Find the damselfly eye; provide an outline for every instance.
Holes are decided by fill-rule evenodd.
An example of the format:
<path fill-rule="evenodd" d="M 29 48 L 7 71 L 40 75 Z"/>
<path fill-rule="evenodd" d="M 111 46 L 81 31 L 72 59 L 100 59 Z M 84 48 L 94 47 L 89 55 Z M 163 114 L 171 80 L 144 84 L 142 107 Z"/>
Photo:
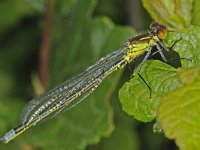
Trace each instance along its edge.
<path fill-rule="evenodd" d="M 161 39 L 161 40 L 166 38 L 167 34 L 167 29 L 163 26 L 161 27 L 157 30 L 157 32 L 158 38 Z"/>
<path fill-rule="evenodd" d="M 152 22 L 150 25 L 150 29 L 154 31 L 157 30 L 157 29 L 160 25 L 156 22 Z"/>
<path fill-rule="evenodd" d="M 166 38 L 167 34 L 167 30 L 166 27 L 156 22 L 153 22 L 152 24 L 151 22 L 150 29 L 156 33 L 159 39 L 161 39 L 161 40 Z"/>

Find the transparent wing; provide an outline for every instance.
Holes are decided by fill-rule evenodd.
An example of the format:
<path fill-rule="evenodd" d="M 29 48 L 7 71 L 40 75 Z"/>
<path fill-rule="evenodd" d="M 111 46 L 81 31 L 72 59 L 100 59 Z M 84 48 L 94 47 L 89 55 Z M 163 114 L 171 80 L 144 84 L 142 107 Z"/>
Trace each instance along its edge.
<path fill-rule="evenodd" d="M 51 118 L 58 114 L 60 112 L 64 110 L 70 109 L 73 106 L 79 102 L 96 89 L 103 79 L 110 73 L 118 68 L 118 65 L 125 64 L 124 57 L 126 54 L 126 47 L 121 47 L 121 48 L 110 54 L 102 58 L 93 65 L 80 74 L 70 79 L 50 90 L 44 93 L 44 94 L 33 99 L 26 105 L 22 111 L 21 115 L 21 119 L 22 123 L 31 123 L 35 124 L 38 122 L 47 118 Z"/>

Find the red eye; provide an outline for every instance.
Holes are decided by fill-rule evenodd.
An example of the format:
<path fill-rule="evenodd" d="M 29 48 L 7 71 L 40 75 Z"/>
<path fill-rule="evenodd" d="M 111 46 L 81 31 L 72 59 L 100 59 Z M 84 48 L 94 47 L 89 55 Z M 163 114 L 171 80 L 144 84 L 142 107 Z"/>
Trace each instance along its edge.
<path fill-rule="evenodd" d="M 164 26 L 163 28 L 160 28 L 157 32 L 158 38 L 162 40 L 166 38 L 167 34 L 167 30 Z"/>

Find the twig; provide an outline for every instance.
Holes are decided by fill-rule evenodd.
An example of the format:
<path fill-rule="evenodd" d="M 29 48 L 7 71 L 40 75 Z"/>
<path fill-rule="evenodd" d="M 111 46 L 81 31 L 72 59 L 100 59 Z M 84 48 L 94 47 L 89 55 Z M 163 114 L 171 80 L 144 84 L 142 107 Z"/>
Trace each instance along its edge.
<path fill-rule="evenodd" d="M 43 30 L 42 39 L 40 50 L 39 57 L 39 79 L 41 83 L 41 87 L 42 85 L 45 90 L 47 87 L 47 78 L 48 74 L 49 60 L 51 44 L 51 42 L 52 26 L 53 16 L 54 0 L 47 0 L 47 6 L 46 13 L 45 17 Z"/>

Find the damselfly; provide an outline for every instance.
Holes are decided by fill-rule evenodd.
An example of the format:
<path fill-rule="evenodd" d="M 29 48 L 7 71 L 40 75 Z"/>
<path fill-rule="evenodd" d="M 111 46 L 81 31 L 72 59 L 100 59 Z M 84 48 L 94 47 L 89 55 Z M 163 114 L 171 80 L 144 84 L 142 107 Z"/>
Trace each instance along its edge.
<path fill-rule="evenodd" d="M 163 53 L 163 50 L 169 51 L 168 47 L 165 47 L 162 41 L 167 35 L 167 31 L 166 27 L 155 22 L 150 25 L 150 30 L 142 34 L 127 40 L 125 44 L 121 48 L 102 58 L 93 65 L 88 68 L 80 74 L 68 80 L 54 88 L 39 96 L 31 100 L 24 108 L 21 115 L 21 124 L 17 127 L 11 130 L 4 135 L 1 139 L 3 142 L 7 143 L 26 130 L 30 127 L 35 125 L 43 120 L 48 118 L 53 117 L 64 110 L 69 109 L 78 103 L 86 97 L 91 93 L 97 88 L 104 78 L 114 71 L 122 68 L 129 63 L 134 61 L 137 58 L 143 54 L 146 54 L 138 70 L 138 74 L 150 90 L 150 88 L 146 82 L 139 73 L 144 63 L 149 57 L 152 53 L 152 48 L 156 46 L 157 50 L 156 53 L 159 53 L 164 61 L 166 62 L 167 60 Z"/>

